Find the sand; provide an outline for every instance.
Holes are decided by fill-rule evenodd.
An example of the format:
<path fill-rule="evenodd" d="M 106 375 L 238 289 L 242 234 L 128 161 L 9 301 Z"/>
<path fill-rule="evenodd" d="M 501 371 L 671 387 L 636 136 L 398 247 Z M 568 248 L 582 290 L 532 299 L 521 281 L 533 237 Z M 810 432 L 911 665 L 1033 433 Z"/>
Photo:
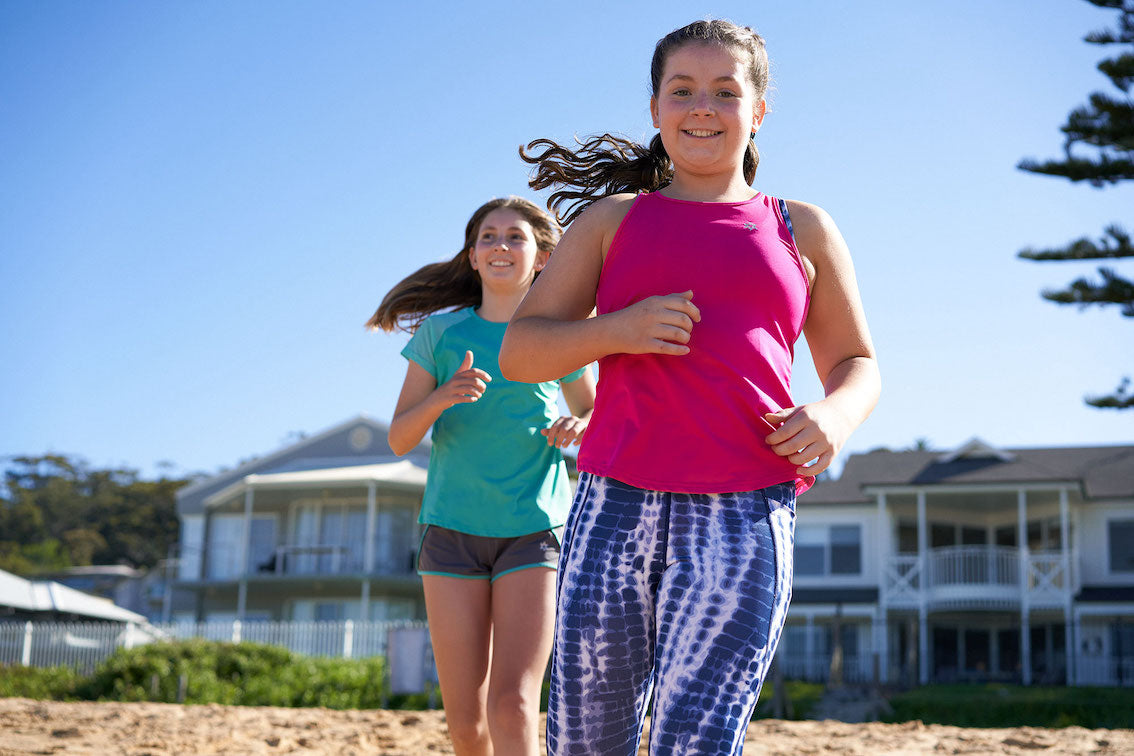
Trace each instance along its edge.
<path fill-rule="evenodd" d="M 35 754 L 74 754 L 148 756 L 215 754 L 289 754 L 320 755 L 381 754 L 415 756 L 452 753 L 441 711 L 342 711 L 210 705 L 194 706 L 148 703 L 65 703 L 0 698 L 0 756 Z M 1041 728 L 978 729 L 913 723 L 897 724 L 763 720 L 750 725 L 744 753 L 748 756 L 771 756 L 775 754 L 903 754 L 1134 754 L 1134 730 L 1045 729 Z"/>

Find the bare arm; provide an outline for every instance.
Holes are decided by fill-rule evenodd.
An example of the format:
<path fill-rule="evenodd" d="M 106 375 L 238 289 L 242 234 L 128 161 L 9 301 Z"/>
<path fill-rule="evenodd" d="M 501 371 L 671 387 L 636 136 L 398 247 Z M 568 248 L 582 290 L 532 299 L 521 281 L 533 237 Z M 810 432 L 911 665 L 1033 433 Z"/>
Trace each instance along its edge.
<path fill-rule="evenodd" d="M 615 195 L 596 202 L 569 227 L 549 260 L 509 323 L 500 354 L 500 368 L 508 380 L 537 382 L 556 379 L 611 353 L 637 353 L 686 354 L 690 330 L 700 317 L 690 291 L 648 298 L 619 311 L 592 318 L 599 277 L 610 240 L 633 203 L 632 195 Z"/>
<path fill-rule="evenodd" d="M 413 360 L 409 361 L 406 375 L 388 432 L 388 442 L 396 455 L 401 456 L 407 453 L 420 443 L 426 433 L 443 411 L 456 404 L 474 402 L 485 392 L 487 383 L 491 378 L 486 372 L 472 367 L 473 357 L 472 352 L 466 352 L 465 359 L 455 375 L 439 387 L 434 377 L 424 368 Z"/>
<path fill-rule="evenodd" d="M 588 426 L 593 410 L 595 398 L 595 381 L 589 367 L 577 381 L 561 384 L 561 389 L 571 414 L 571 417 L 561 417 L 548 428 L 540 431 L 547 437 L 549 445 L 565 448 L 572 444 L 579 445 Z"/>
<path fill-rule="evenodd" d="M 880 376 L 849 252 L 841 234 L 828 214 L 819 208 L 805 203 L 790 202 L 790 209 L 798 248 L 815 272 L 808 315 L 804 330 L 818 375 L 824 387 L 826 398 L 814 403 L 766 414 L 766 419 L 779 428 L 766 438 L 774 451 L 798 466 L 797 473 L 815 475 L 827 468 L 851 434 L 873 410 L 880 392 Z"/>

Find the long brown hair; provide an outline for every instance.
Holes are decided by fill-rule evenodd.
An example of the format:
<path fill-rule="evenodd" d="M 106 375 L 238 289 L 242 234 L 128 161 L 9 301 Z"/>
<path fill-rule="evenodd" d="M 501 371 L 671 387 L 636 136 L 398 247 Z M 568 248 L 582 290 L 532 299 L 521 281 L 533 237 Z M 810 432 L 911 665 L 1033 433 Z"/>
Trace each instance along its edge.
<path fill-rule="evenodd" d="M 567 225 L 597 199 L 621 192 L 655 191 L 669 184 L 673 177 L 673 166 L 658 133 L 647 146 L 607 133 L 584 141 L 576 139 L 580 149 L 572 150 L 549 139 L 537 139 L 519 148 L 522 160 L 537 166 L 528 185 L 537 190 L 559 185 L 563 188 L 551 194 L 547 204 L 562 225 Z M 769 83 L 769 62 L 763 38 L 749 27 L 742 27 L 725 20 L 696 21 L 672 32 L 657 42 L 651 65 L 651 94 L 658 97 L 663 68 L 668 57 L 674 50 L 690 42 L 716 43 L 742 53 L 757 100 L 765 97 Z M 760 156 L 754 142 L 749 140 L 743 163 L 744 178 L 750 186 L 754 180 Z"/>
<path fill-rule="evenodd" d="M 450 260 L 426 265 L 399 282 L 386 294 L 378 308 L 365 325 L 369 328 L 389 332 L 398 328 L 412 332 L 432 313 L 449 308 L 480 306 L 482 299 L 482 289 L 479 274 L 473 269 L 469 260 L 469 249 L 475 246 L 481 224 L 489 213 L 499 208 L 509 208 L 515 210 L 531 224 L 538 250 L 550 253 L 554 249 L 561 233 L 560 227 L 549 214 L 530 201 L 516 196 L 492 199 L 477 209 L 467 223 L 463 247 Z"/>

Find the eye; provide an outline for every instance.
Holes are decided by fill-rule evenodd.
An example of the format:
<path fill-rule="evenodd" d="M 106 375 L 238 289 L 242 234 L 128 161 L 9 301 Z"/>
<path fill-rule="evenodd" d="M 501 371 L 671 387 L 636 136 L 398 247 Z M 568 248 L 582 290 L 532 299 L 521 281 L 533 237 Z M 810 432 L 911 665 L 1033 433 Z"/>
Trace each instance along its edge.
<path fill-rule="evenodd" d="M 679 88 L 675 90 L 671 93 L 675 96 L 686 96 L 690 94 L 690 91 L 686 88 Z"/>
<path fill-rule="evenodd" d="M 718 96 L 723 97 L 735 97 L 739 96 L 734 92 L 729 90 L 723 90 L 718 92 Z"/>

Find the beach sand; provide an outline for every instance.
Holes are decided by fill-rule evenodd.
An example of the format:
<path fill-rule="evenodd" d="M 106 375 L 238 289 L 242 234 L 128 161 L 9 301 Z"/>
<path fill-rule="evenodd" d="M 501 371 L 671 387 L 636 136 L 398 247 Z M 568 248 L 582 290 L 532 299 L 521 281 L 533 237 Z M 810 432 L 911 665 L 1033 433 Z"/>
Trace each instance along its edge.
<path fill-rule="evenodd" d="M 195 706 L 149 703 L 66 703 L 0 698 L 0 756 L 35 754 L 73 754 L 147 756 L 214 754 L 286 754 L 321 755 L 380 754 L 414 756 L 451 753 L 442 711 L 343 711 L 210 705 Z M 1134 730 L 1043 729 L 1039 728 L 976 729 L 914 723 L 897 724 L 762 720 L 749 726 L 745 756 L 771 756 L 775 754 L 848 754 L 868 756 L 888 754 L 1134 754 Z"/>

